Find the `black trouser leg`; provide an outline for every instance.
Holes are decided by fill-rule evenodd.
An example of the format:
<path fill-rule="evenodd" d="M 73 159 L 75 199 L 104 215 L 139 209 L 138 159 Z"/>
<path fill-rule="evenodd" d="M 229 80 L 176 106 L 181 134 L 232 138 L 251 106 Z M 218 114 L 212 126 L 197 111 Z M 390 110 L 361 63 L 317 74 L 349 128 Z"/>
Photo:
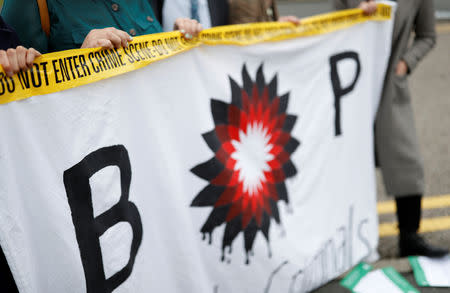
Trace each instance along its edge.
<path fill-rule="evenodd" d="M 409 196 L 404 196 L 396 198 L 397 214 L 398 223 L 399 229 L 401 233 L 414 233 L 418 231 L 420 223 L 421 217 L 421 207 L 422 195 L 407 195 Z"/>
<path fill-rule="evenodd" d="M 1 278 L 0 287 L 0 292 L 17 293 L 18 293 L 18 290 L 10 270 L 6 259 L 2 249 L 0 247 L 0 280 Z"/>
<path fill-rule="evenodd" d="M 414 255 L 419 255 L 431 257 L 444 257 L 448 252 L 448 250 L 433 246 L 427 243 L 418 233 L 421 217 L 421 205 L 422 195 L 411 195 L 409 196 L 404 196 L 396 198 L 397 210 L 397 215 L 400 233 L 399 242 L 399 246 L 400 256 L 403 257 Z"/>

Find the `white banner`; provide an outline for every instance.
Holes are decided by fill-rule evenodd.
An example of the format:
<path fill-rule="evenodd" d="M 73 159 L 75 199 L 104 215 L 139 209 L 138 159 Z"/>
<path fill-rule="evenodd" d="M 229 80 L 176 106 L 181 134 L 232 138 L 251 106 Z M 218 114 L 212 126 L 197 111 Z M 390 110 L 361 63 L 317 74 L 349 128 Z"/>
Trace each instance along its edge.
<path fill-rule="evenodd" d="M 392 21 L 359 23 L 350 28 L 327 34 L 248 46 L 202 46 L 127 74 L 61 92 L 0 105 L 0 243 L 7 258 L 20 292 L 96 292 L 307 292 L 330 280 L 375 252 L 378 240 L 373 150 L 373 121 L 389 54 Z"/>

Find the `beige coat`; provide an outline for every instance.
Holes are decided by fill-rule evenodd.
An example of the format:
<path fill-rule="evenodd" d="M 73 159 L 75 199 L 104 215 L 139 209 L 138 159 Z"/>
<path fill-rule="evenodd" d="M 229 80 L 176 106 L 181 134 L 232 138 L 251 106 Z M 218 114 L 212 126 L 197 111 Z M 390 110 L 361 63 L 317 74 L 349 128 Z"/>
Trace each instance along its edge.
<path fill-rule="evenodd" d="M 418 63 L 431 49 L 435 45 L 436 37 L 433 0 L 397 0 L 398 5 L 393 34 L 392 52 L 386 77 L 381 102 L 377 114 L 375 136 L 378 159 L 386 189 L 389 194 L 399 196 L 417 194 L 424 194 L 424 175 L 422 158 L 419 151 L 419 147 L 414 122 L 413 112 L 408 84 L 407 76 L 400 77 L 395 74 L 395 66 L 399 60 L 404 60 L 407 64 L 410 72 L 414 70 Z M 357 7 L 361 0 L 333 0 L 336 8 L 341 9 Z M 414 42 L 409 46 L 409 41 L 414 30 L 415 34 Z"/>
<path fill-rule="evenodd" d="M 230 24 L 236 24 L 258 22 L 266 22 L 273 21 L 277 20 L 279 16 L 275 0 L 229 0 L 229 6 Z"/>

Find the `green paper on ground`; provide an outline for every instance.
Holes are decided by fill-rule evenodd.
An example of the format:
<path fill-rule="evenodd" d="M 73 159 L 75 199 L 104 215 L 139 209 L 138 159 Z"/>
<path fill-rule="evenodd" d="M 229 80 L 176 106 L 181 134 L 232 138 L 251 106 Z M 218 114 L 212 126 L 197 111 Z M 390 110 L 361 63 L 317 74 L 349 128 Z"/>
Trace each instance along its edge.
<path fill-rule="evenodd" d="M 383 269 L 372 271 L 372 267 L 370 265 L 362 263 L 355 267 L 340 283 L 343 286 L 349 289 L 353 292 L 364 293 L 377 293 L 381 292 L 388 293 L 419 293 L 419 291 L 415 288 L 392 267 L 388 267 Z"/>
<path fill-rule="evenodd" d="M 450 256 L 442 258 L 431 258 L 425 257 L 419 256 L 421 257 L 409 257 L 409 261 L 413 270 L 415 279 L 418 285 L 424 287 L 450 287 Z"/>

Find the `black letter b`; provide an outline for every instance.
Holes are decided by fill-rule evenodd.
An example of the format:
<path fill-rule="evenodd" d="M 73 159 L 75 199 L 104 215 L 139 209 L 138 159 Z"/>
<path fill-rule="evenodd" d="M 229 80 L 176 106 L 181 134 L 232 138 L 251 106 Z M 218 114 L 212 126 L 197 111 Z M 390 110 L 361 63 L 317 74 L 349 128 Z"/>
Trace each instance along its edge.
<path fill-rule="evenodd" d="M 120 285 L 130 276 L 142 237 L 142 224 L 138 209 L 135 204 L 129 201 L 129 191 L 131 180 L 131 167 L 127 151 L 123 145 L 117 145 L 99 149 L 86 156 L 82 161 L 64 172 L 64 182 L 74 224 L 86 280 L 87 293 L 110 293 Z M 120 222 L 128 222 L 132 228 L 133 236 L 129 260 L 127 265 L 108 279 L 106 279 L 104 269 L 99 238 L 110 228 Z M 120 169 L 121 192 L 120 200 L 109 210 L 94 218 L 90 179 L 95 173 L 108 166 L 116 166 Z"/>

